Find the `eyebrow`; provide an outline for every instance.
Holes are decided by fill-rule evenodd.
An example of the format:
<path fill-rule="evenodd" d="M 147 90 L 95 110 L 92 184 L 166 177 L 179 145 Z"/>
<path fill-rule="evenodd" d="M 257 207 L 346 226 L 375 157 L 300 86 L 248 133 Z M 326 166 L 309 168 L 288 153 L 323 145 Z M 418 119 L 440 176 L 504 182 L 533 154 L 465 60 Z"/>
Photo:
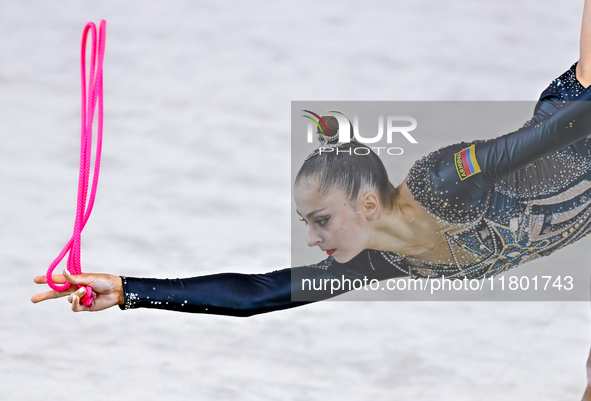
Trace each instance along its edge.
<path fill-rule="evenodd" d="M 316 210 L 309 213 L 306 217 L 309 218 L 315 214 L 325 209 L 326 208 L 323 208 Z M 303 217 L 299 212 L 296 208 L 296 213 L 302 217 Z"/>

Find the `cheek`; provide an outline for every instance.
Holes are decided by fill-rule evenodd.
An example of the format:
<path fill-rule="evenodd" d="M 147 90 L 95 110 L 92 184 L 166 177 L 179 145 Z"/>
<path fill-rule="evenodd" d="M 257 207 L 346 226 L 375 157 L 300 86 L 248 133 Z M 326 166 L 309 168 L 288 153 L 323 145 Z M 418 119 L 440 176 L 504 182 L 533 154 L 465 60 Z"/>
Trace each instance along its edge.
<path fill-rule="evenodd" d="M 357 219 L 348 219 L 348 221 L 342 221 L 338 226 L 334 233 L 334 239 L 343 245 L 347 245 L 351 247 L 355 247 L 359 245 L 359 243 L 363 241 L 363 229 L 360 225 Z"/>

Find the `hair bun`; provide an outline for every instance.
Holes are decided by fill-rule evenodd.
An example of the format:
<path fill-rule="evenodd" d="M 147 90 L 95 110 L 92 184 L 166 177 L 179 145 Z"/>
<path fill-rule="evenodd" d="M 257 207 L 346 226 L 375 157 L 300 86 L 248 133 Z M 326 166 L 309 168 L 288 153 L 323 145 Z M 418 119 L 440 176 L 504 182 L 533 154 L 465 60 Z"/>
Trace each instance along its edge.
<path fill-rule="evenodd" d="M 319 153 L 319 149 L 329 147 L 339 147 L 348 145 L 355 141 L 353 131 L 353 127 L 350 121 L 343 113 L 336 111 L 330 111 L 333 113 L 337 113 L 343 115 L 346 119 L 349 125 L 349 142 L 339 142 L 340 138 L 339 121 L 335 116 L 322 116 L 322 117 L 315 113 L 307 110 L 302 110 L 311 114 L 317 118 L 318 120 L 306 115 L 303 116 L 313 121 L 314 121 L 317 127 L 317 139 L 319 142 L 319 147 L 312 153 L 308 156 L 306 160 Z"/>
<path fill-rule="evenodd" d="M 320 129 L 321 127 L 323 132 L 317 131 L 317 136 L 318 140 L 322 145 L 327 146 L 332 146 L 336 145 L 339 141 L 339 122 L 335 117 L 331 116 L 323 116 L 319 119 L 321 120 Z"/>

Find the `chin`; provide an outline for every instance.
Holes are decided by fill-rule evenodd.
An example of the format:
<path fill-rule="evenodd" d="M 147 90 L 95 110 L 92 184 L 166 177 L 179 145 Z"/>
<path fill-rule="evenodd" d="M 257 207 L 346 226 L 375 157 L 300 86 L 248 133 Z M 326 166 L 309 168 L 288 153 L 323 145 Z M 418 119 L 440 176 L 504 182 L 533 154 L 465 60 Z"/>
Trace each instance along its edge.
<path fill-rule="evenodd" d="M 343 255 L 341 254 L 337 255 L 338 251 L 333 254 L 333 258 L 338 262 L 340 263 L 344 263 L 349 262 L 352 258 L 353 260 L 354 255 L 350 255 L 350 254 Z"/>
<path fill-rule="evenodd" d="M 339 263 L 346 263 L 350 261 L 361 253 L 366 248 L 362 248 L 357 251 L 353 250 L 341 251 L 343 250 L 338 250 L 332 255 L 335 260 Z"/>

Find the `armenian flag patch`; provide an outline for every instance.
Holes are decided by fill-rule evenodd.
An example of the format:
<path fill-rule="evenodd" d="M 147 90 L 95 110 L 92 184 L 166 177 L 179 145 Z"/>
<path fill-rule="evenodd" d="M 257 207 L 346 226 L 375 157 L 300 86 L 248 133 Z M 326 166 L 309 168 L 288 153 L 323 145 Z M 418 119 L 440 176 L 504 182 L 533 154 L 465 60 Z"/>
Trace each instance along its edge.
<path fill-rule="evenodd" d="M 482 171 L 481 170 L 476 159 L 475 152 L 475 145 L 471 145 L 471 146 L 455 154 L 454 158 L 456 169 L 461 180 L 464 180 L 469 177 Z"/>

